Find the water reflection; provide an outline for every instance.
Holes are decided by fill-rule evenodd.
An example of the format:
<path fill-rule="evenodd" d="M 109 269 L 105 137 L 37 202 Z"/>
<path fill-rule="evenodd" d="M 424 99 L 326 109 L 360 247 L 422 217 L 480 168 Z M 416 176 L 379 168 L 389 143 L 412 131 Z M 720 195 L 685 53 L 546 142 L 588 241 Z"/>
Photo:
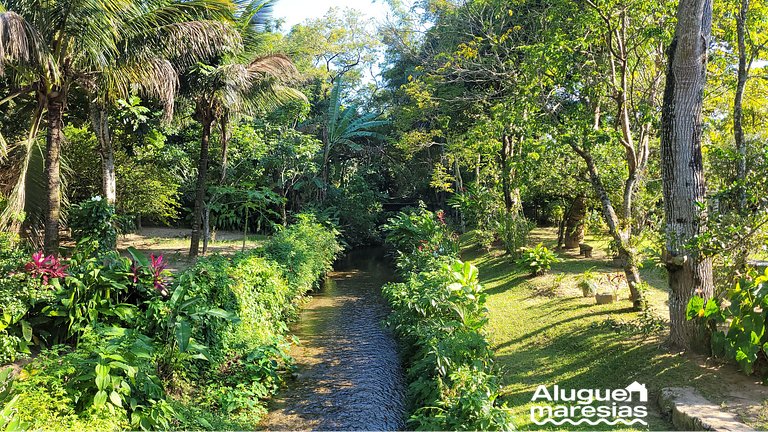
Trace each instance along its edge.
<path fill-rule="evenodd" d="M 328 275 L 326 282 L 302 313 L 299 322 L 292 328 L 302 343 L 291 351 L 298 364 L 297 377 L 288 383 L 288 388 L 276 399 L 264 424 L 265 428 L 277 430 L 397 430 L 403 426 L 403 388 L 402 373 L 394 339 L 380 324 L 389 312 L 380 294 L 380 286 L 394 278 L 393 269 L 387 261 L 381 248 L 366 248 L 353 251 L 337 263 L 335 271 Z"/>

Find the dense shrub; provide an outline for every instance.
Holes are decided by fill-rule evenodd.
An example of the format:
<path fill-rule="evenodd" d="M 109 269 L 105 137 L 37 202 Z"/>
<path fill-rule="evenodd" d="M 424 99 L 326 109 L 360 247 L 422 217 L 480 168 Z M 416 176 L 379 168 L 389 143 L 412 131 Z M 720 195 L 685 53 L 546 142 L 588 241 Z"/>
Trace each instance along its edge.
<path fill-rule="evenodd" d="M 18 273 L 0 278 L 0 296 L 39 289 L 48 295 L 40 305 L 31 300 L 19 305 L 19 314 L 33 329 L 20 326 L 22 341 L 28 334 L 40 342 L 43 351 L 19 374 L 15 406 L 30 428 L 94 429 L 101 430 L 130 429 L 252 429 L 264 411 L 264 400 L 274 394 L 282 383 L 281 371 L 290 366 L 288 323 L 295 315 L 300 299 L 331 266 L 340 249 L 335 231 L 318 224 L 311 216 L 302 216 L 261 248 L 229 257 L 215 255 L 202 259 L 175 278 L 166 270 L 162 257 L 146 257 L 131 248 L 127 258 L 112 252 L 99 252 L 97 241 L 88 239 L 78 244 L 71 258 L 62 261 L 39 254 L 22 270 L 23 260 L 12 266 Z M 0 341 L 16 335 L 6 328 L 0 331 Z M 20 341 L 11 338 L 14 354 Z M 15 360 L 7 355 L 3 362 Z"/>
<path fill-rule="evenodd" d="M 754 373 L 764 378 L 768 376 L 768 335 L 766 319 L 768 307 L 768 269 L 762 274 L 751 272 L 739 280 L 725 295 L 723 299 L 711 298 L 707 300 L 695 294 L 687 305 L 687 320 L 697 320 L 704 328 L 701 332 L 710 332 L 711 349 L 713 356 L 735 361 L 743 372 L 749 375 Z"/>
<path fill-rule="evenodd" d="M 10 363 L 25 355 L 30 353 L 30 347 L 33 343 L 32 325 L 28 316 L 29 311 L 38 305 L 48 303 L 53 297 L 52 289 L 42 283 L 42 278 L 32 277 L 25 272 L 24 265 L 28 257 L 28 253 L 18 246 L 18 239 L 13 235 L 6 233 L 0 233 L 0 364 Z M 44 262 L 46 258 L 38 254 Z"/>
<path fill-rule="evenodd" d="M 459 249 L 458 236 L 446 225 L 444 212 L 440 211 L 434 213 L 421 207 L 413 211 L 399 213 L 388 221 L 383 227 L 386 234 L 386 241 L 396 252 L 398 269 L 405 272 L 417 271 L 428 267 L 433 262 L 445 256 L 457 256 Z"/>
<path fill-rule="evenodd" d="M 297 222 L 290 227 L 274 235 L 264 248 L 265 256 L 277 262 L 283 270 L 287 280 L 293 286 L 297 287 L 296 295 L 303 295 L 313 287 L 317 281 L 317 276 L 330 270 L 336 257 L 341 252 L 341 247 L 337 241 L 338 233 L 336 229 L 327 227 L 318 222 L 314 215 L 308 214 L 300 214 L 296 216 Z"/>
<path fill-rule="evenodd" d="M 361 175 L 354 175 L 344 187 L 339 189 L 333 188 L 329 191 L 328 199 L 326 203 L 334 218 L 338 220 L 340 229 L 346 242 L 355 246 L 381 243 L 378 227 L 382 221 L 383 206 L 382 202 L 386 195 L 378 191 L 372 181 Z"/>
<path fill-rule="evenodd" d="M 382 290 L 393 310 L 387 321 L 402 344 L 408 385 L 407 408 L 410 415 L 407 428 L 418 430 L 513 430 L 511 418 L 505 410 L 496 403 L 499 387 L 493 372 L 493 356 L 483 333 L 483 328 L 486 322 L 485 296 L 479 283 L 477 267 L 457 260 L 455 248 L 432 252 L 429 259 L 423 258 L 423 244 L 437 244 L 453 236 L 432 228 L 436 226 L 428 220 L 431 214 L 422 210 L 420 214 L 414 215 L 401 214 L 388 222 L 388 238 L 398 250 L 398 262 L 406 262 L 405 282 L 388 284 Z"/>
<path fill-rule="evenodd" d="M 116 246 L 118 231 L 117 230 L 117 218 L 114 206 L 110 204 L 99 196 L 97 196 L 73 206 L 69 209 L 69 216 L 68 220 L 72 233 L 74 239 L 79 242 L 87 238 L 97 242 L 101 250 L 114 250 Z"/>

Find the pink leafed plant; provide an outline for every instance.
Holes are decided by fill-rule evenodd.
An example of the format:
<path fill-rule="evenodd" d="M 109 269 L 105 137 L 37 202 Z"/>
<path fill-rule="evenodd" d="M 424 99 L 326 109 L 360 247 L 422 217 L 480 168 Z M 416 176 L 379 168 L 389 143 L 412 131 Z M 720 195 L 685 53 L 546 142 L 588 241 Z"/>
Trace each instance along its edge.
<path fill-rule="evenodd" d="M 24 269 L 34 277 L 42 278 L 43 285 L 47 285 L 51 279 L 63 278 L 67 276 L 66 270 L 68 266 L 61 263 L 55 256 L 51 255 L 45 256 L 42 250 L 32 254 L 32 260 L 25 265 Z"/>

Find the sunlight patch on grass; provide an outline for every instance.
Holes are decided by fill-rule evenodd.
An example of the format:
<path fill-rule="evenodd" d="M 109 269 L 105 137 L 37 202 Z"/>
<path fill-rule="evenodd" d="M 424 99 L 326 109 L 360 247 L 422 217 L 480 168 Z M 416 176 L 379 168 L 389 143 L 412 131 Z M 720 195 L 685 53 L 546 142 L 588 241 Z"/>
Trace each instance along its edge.
<path fill-rule="evenodd" d="M 503 396 L 515 416 L 518 427 L 522 429 L 542 429 L 529 420 L 530 401 L 537 386 L 559 384 L 561 388 L 576 389 L 583 388 L 608 389 L 623 388 L 635 380 L 647 385 L 651 393 L 649 421 L 651 430 L 668 430 L 672 426 L 655 412 L 655 398 L 662 387 L 692 385 L 714 401 L 723 396 L 714 370 L 703 369 L 693 358 L 668 353 L 661 345 L 666 337 L 665 330 L 648 332 L 643 330 L 649 319 L 656 323 L 668 318 L 666 282 L 664 271 L 648 264 L 640 271 L 650 287 L 646 294 L 654 314 L 644 320 L 642 314 L 632 311 L 626 286 L 619 291 L 619 301 L 606 305 L 597 305 L 593 296 L 585 299 L 577 285 L 579 274 L 593 267 L 596 273 L 616 274 L 621 270 L 613 266 L 600 245 L 608 242 L 601 239 L 587 239 L 588 243 L 594 246 L 594 257 L 590 259 L 579 257 L 578 251 L 561 253 L 562 262 L 553 265 L 551 273 L 533 278 L 499 251 L 486 252 L 466 237 L 462 256 L 479 267 L 481 280 L 488 295 L 489 322 L 487 327 L 490 341 L 495 352 L 503 386 Z M 536 229 L 532 234 L 531 244 L 541 242 L 552 248 L 556 241 L 554 229 Z M 593 429 L 601 427 L 585 425 L 581 428 Z"/>

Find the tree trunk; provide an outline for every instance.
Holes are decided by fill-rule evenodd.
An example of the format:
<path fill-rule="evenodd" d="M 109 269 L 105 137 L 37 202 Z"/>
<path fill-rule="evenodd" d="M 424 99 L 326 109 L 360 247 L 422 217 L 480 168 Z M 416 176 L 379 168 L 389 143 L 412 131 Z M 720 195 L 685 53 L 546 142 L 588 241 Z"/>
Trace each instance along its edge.
<path fill-rule="evenodd" d="M 568 212 L 565 219 L 564 242 L 565 249 L 573 249 L 578 248 L 580 243 L 583 241 L 585 228 L 584 221 L 586 217 L 587 205 L 586 194 L 580 193 L 573 201 Z"/>
<path fill-rule="evenodd" d="M 201 117 L 202 129 L 200 154 L 198 164 L 198 170 L 194 208 L 192 230 L 189 257 L 193 258 L 198 256 L 200 243 L 202 232 L 203 214 L 205 207 L 206 184 L 209 156 L 209 144 L 213 120 L 213 116 L 209 112 L 205 112 Z"/>
<path fill-rule="evenodd" d="M 502 176 L 502 185 L 505 207 L 508 213 L 512 211 L 515 206 L 515 201 L 512 189 L 512 183 L 513 171 L 511 166 L 514 153 L 514 144 L 512 138 L 507 134 L 502 135 L 502 147 L 500 153 L 500 157 Z"/>
<path fill-rule="evenodd" d="M 106 105 L 99 102 L 92 102 L 90 106 L 92 126 L 100 145 L 100 153 L 102 165 L 102 182 L 104 198 L 111 204 L 115 206 L 116 200 L 116 180 L 114 150 L 111 139 L 108 121 L 108 109 Z"/>
<path fill-rule="evenodd" d="M 697 251 L 687 249 L 686 245 L 693 237 L 702 233 L 706 218 L 705 201 L 705 182 L 703 169 L 701 145 L 702 135 L 702 107 L 706 73 L 707 47 L 710 40 L 712 12 L 711 0 L 682 0 L 679 4 L 675 34 L 669 49 L 669 58 L 662 114 L 661 137 L 661 161 L 665 215 L 666 249 L 664 259 L 668 272 L 670 292 L 669 301 L 671 327 L 670 342 L 675 347 L 707 352 L 709 348 L 708 338 L 705 330 L 698 323 L 686 320 L 686 307 L 693 295 L 700 295 L 706 299 L 712 297 L 714 292 L 711 260 L 701 257 Z"/>
<path fill-rule="evenodd" d="M 621 228 L 621 222 L 618 217 L 611 201 L 610 196 L 604 186 L 592 156 L 589 152 L 579 147 L 571 141 L 572 148 L 586 163 L 593 187 L 601 204 L 603 215 L 614 241 L 617 245 L 619 256 L 623 262 L 623 268 L 629 288 L 634 310 L 642 310 L 645 306 L 645 300 L 640 287 L 641 281 L 637 264 L 637 253 L 630 245 L 630 230 Z"/>
<path fill-rule="evenodd" d="M 228 122 L 228 117 L 225 113 L 220 120 L 221 144 L 221 169 L 220 184 L 224 184 L 226 179 L 228 164 L 227 156 L 228 152 L 229 131 Z"/>
<path fill-rule="evenodd" d="M 749 9 L 749 0 L 740 0 L 740 9 L 736 16 L 738 59 L 737 83 L 734 101 L 733 117 L 733 123 L 735 144 L 738 154 L 737 171 L 738 189 L 738 210 L 741 214 L 745 211 L 746 203 L 746 160 L 747 156 L 746 145 L 743 128 L 743 96 L 748 77 L 749 69 L 747 61 L 746 42 L 745 43 L 747 14 Z"/>
<path fill-rule="evenodd" d="M 47 205 L 45 219 L 44 250 L 46 254 L 58 255 L 59 243 L 59 228 L 61 205 L 61 190 L 60 161 L 61 147 L 64 139 L 63 130 L 63 114 L 66 94 L 63 90 L 56 93 L 47 95 L 47 119 L 48 123 L 47 144 L 45 160 L 47 195 Z"/>
<path fill-rule="evenodd" d="M 454 163 L 455 183 L 456 189 L 455 193 L 461 195 L 465 195 L 464 186 L 459 163 L 458 159 L 454 159 Z M 456 211 L 456 215 L 459 220 L 461 233 L 466 233 L 466 222 L 463 215 L 457 207 Z"/>
<path fill-rule="evenodd" d="M 203 239 L 202 254 L 203 256 L 207 255 L 208 249 L 209 244 L 211 236 L 210 231 L 210 206 L 205 203 L 203 204 L 205 209 L 203 215 Z"/>
<path fill-rule="evenodd" d="M 325 127 L 323 130 L 323 139 L 324 145 L 323 150 L 322 171 L 321 169 L 322 177 L 322 183 L 319 195 L 320 201 L 322 203 L 324 202 L 327 194 L 329 178 L 329 168 L 330 158 L 331 144 L 328 137 L 328 132 Z"/>

